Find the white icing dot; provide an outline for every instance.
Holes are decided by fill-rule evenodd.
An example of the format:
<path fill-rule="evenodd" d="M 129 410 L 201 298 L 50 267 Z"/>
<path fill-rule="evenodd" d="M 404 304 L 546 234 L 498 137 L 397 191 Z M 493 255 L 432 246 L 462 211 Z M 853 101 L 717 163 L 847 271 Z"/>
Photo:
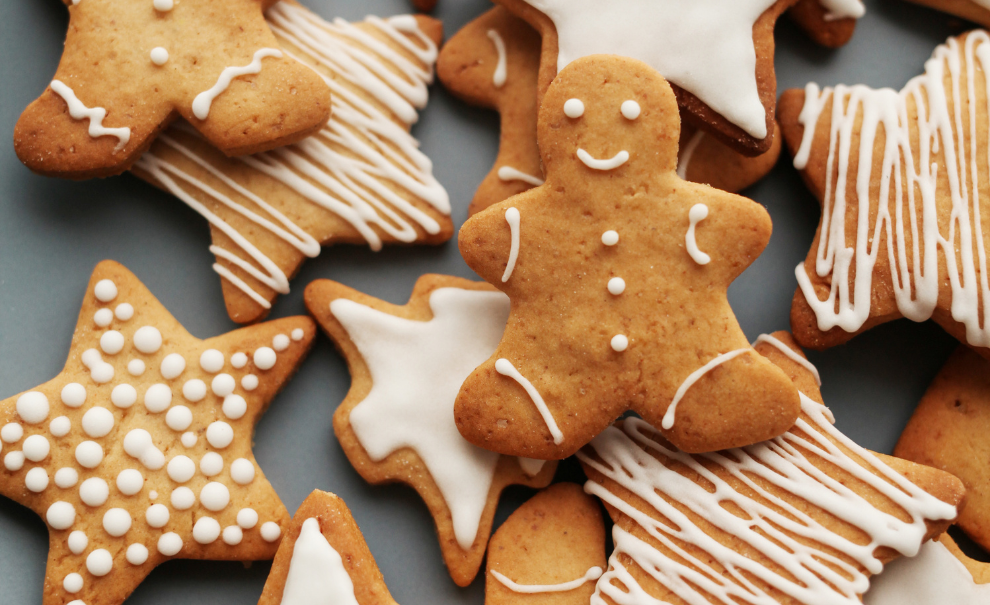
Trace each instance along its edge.
<path fill-rule="evenodd" d="M 89 437 L 98 438 L 106 436 L 112 429 L 115 423 L 114 414 L 104 407 L 95 406 L 86 411 L 82 419 L 82 429 Z"/>
<path fill-rule="evenodd" d="M 169 54 L 166 48 L 160 47 L 156 47 L 151 50 L 150 54 L 150 58 L 152 62 L 157 66 L 162 66 L 167 62 L 169 58 Z"/>
<path fill-rule="evenodd" d="M 82 553 L 88 547 L 88 538 L 84 532 L 75 529 L 68 537 L 67 542 L 70 552 L 77 555 Z"/>
<path fill-rule="evenodd" d="M 95 468 L 102 462 L 104 455 L 104 451 L 100 444 L 93 441 L 88 440 L 79 443 L 75 449 L 75 459 L 81 466 L 87 469 L 91 469 Z"/>
<path fill-rule="evenodd" d="M 149 526 L 153 528 L 162 528 L 168 523 L 170 516 L 168 508 L 162 504 L 153 504 L 147 509 L 145 517 Z"/>
<path fill-rule="evenodd" d="M 37 424 L 43 421 L 47 418 L 49 411 L 49 403 L 47 397 L 42 393 L 35 391 L 30 391 L 19 396 L 15 404 L 16 410 L 20 418 L 27 424 Z"/>
<path fill-rule="evenodd" d="M 156 11 L 165 12 L 172 10 L 174 4 L 174 0 L 153 0 L 153 5 Z"/>
<path fill-rule="evenodd" d="M 290 340 L 288 336 L 284 334 L 279 334 L 273 337 L 272 348 L 276 351 L 283 351 L 288 348 L 290 344 Z"/>
<path fill-rule="evenodd" d="M 200 544 L 210 544 L 216 541 L 220 535 L 221 529 L 220 524 L 214 519 L 207 517 L 200 517 L 193 526 L 193 537 L 196 542 Z"/>
<path fill-rule="evenodd" d="M 129 496 L 135 495 L 141 491 L 144 485 L 144 478 L 140 471 L 133 469 L 125 469 L 118 474 L 116 480 L 116 485 L 119 491 L 123 494 Z"/>
<path fill-rule="evenodd" d="M 40 467 L 30 469 L 25 477 L 25 485 L 28 490 L 34 493 L 39 493 L 43 491 L 48 487 L 49 481 L 49 476 L 47 470 Z"/>
<path fill-rule="evenodd" d="M 231 464 L 230 471 L 231 478 L 237 483 L 241 485 L 246 485 L 252 482 L 255 476 L 255 467 L 250 461 L 244 458 L 238 458 Z"/>
<path fill-rule="evenodd" d="M 201 489 L 199 499 L 201 504 L 207 509 L 215 512 L 223 510 L 229 504 L 230 496 L 228 488 L 224 485 L 218 482 L 209 482 Z"/>
<path fill-rule="evenodd" d="M 122 350 L 125 343 L 124 337 L 119 331 L 111 330 L 104 333 L 100 339 L 100 346 L 104 353 L 110 355 L 114 355 L 118 353 Z"/>
<path fill-rule="evenodd" d="M 628 339 L 625 335 L 621 334 L 617 334 L 611 339 L 610 344 L 612 349 L 617 352 L 622 352 L 626 350 L 628 346 Z"/>
<path fill-rule="evenodd" d="M 187 401 L 194 402 L 199 402 L 206 396 L 207 390 L 206 384 L 201 379 L 193 379 L 185 382 L 182 389 L 183 396 Z"/>
<path fill-rule="evenodd" d="M 109 487 L 104 479 L 96 477 L 92 477 L 82 482 L 79 489 L 80 498 L 86 506 L 95 507 L 103 505 L 106 501 L 109 495 Z"/>
<path fill-rule="evenodd" d="M 94 294 L 98 300 L 105 303 L 114 300 L 118 293 L 117 288 L 113 281 L 106 279 L 98 281 L 94 288 Z"/>
<path fill-rule="evenodd" d="M 166 425 L 171 429 L 178 432 L 186 430 L 191 424 L 193 418 L 191 410 L 188 407 L 181 405 L 170 408 L 166 415 Z"/>
<path fill-rule="evenodd" d="M 55 485 L 63 489 L 67 489 L 75 486 L 78 481 L 78 473 L 74 468 L 68 467 L 63 467 L 56 471 L 54 479 Z"/>
<path fill-rule="evenodd" d="M 183 545 L 182 540 L 174 531 L 161 535 L 156 545 L 159 553 L 165 556 L 173 556 L 177 554 L 181 551 Z"/>
<path fill-rule="evenodd" d="M 55 437 L 62 437 L 68 434 L 71 429 L 71 422 L 67 416 L 59 416 L 52 420 L 49 427 L 50 433 Z"/>
<path fill-rule="evenodd" d="M 255 366 L 261 370 L 266 370 L 270 369 L 275 365 L 277 357 L 275 351 L 269 347 L 260 347 L 254 352 L 253 359 Z"/>
<path fill-rule="evenodd" d="M 607 288 L 610 293 L 617 296 L 622 294 L 624 292 L 626 285 L 624 280 L 620 277 L 613 277 L 608 281 Z"/>
<path fill-rule="evenodd" d="M 192 448 L 196 443 L 198 439 L 195 433 L 191 432 L 184 432 L 180 438 L 182 445 L 188 448 Z"/>
<path fill-rule="evenodd" d="M 24 456 L 28 461 L 38 462 L 45 459 L 49 455 L 50 449 L 50 443 L 43 435 L 31 435 L 25 439 L 22 448 Z"/>
<path fill-rule="evenodd" d="M 584 113 L 585 107 L 582 101 L 576 98 L 571 98 L 564 103 L 563 110 L 565 115 L 570 118 L 575 119 L 580 118 Z"/>
<path fill-rule="evenodd" d="M 100 352 L 95 349 L 87 349 L 81 356 L 81 361 L 90 371 L 90 376 L 93 381 L 99 384 L 103 384 L 108 382 L 113 379 L 115 371 L 112 365 L 103 361 Z"/>
<path fill-rule="evenodd" d="M 234 394 L 226 396 L 222 406 L 222 410 L 225 416 L 230 419 L 235 420 L 243 417 L 246 412 L 247 403 L 242 396 Z"/>
<path fill-rule="evenodd" d="M 601 240 L 604 245 L 608 246 L 612 246 L 616 245 L 619 241 L 619 235 L 616 231 L 612 230 L 608 230 L 602 234 Z"/>
<path fill-rule="evenodd" d="M 196 465 L 188 456 L 179 455 L 172 458 L 169 462 L 167 468 L 168 476 L 177 483 L 184 483 L 190 480 L 195 475 Z"/>
<path fill-rule="evenodd" d="M 298 341 L 302 340 L 305 331 L 301 328 L 294 328 L 291 333 L 291 337 L 293 341 Z"/>
<path fill-rule="evenodd" d="M 236 381 L 230 374 L 222 373 L 214 377 L 211 383 L 211 388 L 214 394 L 220 397 L 224 397 L 231 394 L 236 386 Z"/>
<path fill-rule="evenodd" d="M 248 363 L 248 358 L 246 354 L 241 352 L 237 352 L 231 356 L 231 364 L 235 369 L 239 369 L 244 367 Z"/>
<path fill-rule="evenodd" d="M 137 392 L 135 388 L 129 384 L 123 383 L 115 386 L 111 393 L 110 400 L 115 406 L 121 409 L 126 409 L 131 407 L 137 400 Z"/>
<path fill-rule="evenodd" d="M 626 100 L 621 104 L 620 109 L 621 114 L 628 120 L 636 120 L 639 116 L 641 112 L 641 106 L 634 100 Z"/>
<path fill-rule="evenodd" d="M 208 452 L 200 459 L 200 470 L 205 476 L 210 477 L 216 476 L 223 470 L 224 462 L 222 456 L 215 452 Z"/>
<path fill-rule="evenodd" d="M 125 436 L 123 444 L 124 450 L 128 455 L 138 459 L 146 468 L 152 470 L 158 470 L 165 464 L 164 455 L 153 444 L 151 435 L 145 429 L 133 429 Z"/>
<path fill-rule="evenodd" d="M 278 524 L 269 521 L 263 524 L 260 529 L 261 538 L 268 542 L 274 542 L 281 536 L 281 530 Z"/>
<path fill-rule="evenodd" d="M 259 380 L 257 376 L 253 374 L 249 374 L 242 377 L 241 381 L 241 385 L 244 389 L 248 391 L 252 391 L 257 388 L 259 384 Z"/>
<path fill-rule="evenodd" d="M 148 548 L 142 544 L 134 543 L 128 546 L 125 557 L 128 562 L 133 565 L 141 565 L 145 563 L 149 556 Z"/>
<path fill-rule="evenodd" d="M 144 396 L 144 404 L 148 411 L 154 413 L 159 413 L 167 409 L 171 403 L 172 395 L 171 389 L 165 384 L 158 383 L 149 387 Z"/>
<path fill-rule="evenodd" d="M 114 313 L 117 318 L 122 321 L 128 321 L 133 317 L 134 313 L 134 309 L 132 305 L 128 303 L 123 303 L 118 305 L 115 309 Z"/>
<path fill-rule="evenodd" d="M 259 519 L 258 514 L 253 508 L 244 508 L 239 510 L 236 519 L 238 526 L 244 529 L 251 529 L 256 526 Z"/>
<path fill-rule="evenodd" d="M 152 354 L 158 351 L 162 344 L 162 336 L 159 330 L 152 326 L 143 326 L 137 330 L 133 336 L 134 346 L 140 352 L 146 354 Z"/>
<path fill-rule="evenodd" d="M 230 445 L 233 439 L 233 430 L 230 425 L 222 421 L 216 421 L 207 426 L 206 437 L 209 444 L 215 448 L 222 449 Z"/>
<path fill-rule="evenodd" d="M 165 357 L 162 361 L 160 368 L 161 375 L 166 379 L 173 379 L 179 376 L 184 370 L 186 366 L 186 361 L 179 353 L 171 353 Z"/>
<path fill-rule="evenodd" d="M 222 369 L 225 362 L 224 355 L 219 350 L 213 349 L 208 349 L 201 354 L 200 361 L 200 365 L 203 370 L 211 374 L 218 372 Z"/>
<path fill-rule="evenodd" d="M 25 457 L 23 452 L 19 451 L 11 451 L 6 454 L 4 458 L 4 465 L 7 470 L 13 472 L 19 471 L 23 466 L 25 462 Z"/>
<path fill-rule="evenodd" d="M 77 573 L 70 573 L 63 579 L 63 587 L 68 593 L 73 594 L 78 593 L 82 588 L 84 584 L 82 576 Z"/>
<path fill-rule="evenodd" d="M 94 313 L 94 323 L 99 327 L 107 327 L 112 323 L 114 315 L 110 309 L 106 308 L 101 308 Z"/>
<path fill-rule="evenodd" d="M 21 425 L 17 423 L 9 423 L 0 428 L 0 440 L 7 443 L 15 443 L 21 439 L 23 435 L 23 429 Z"/>
<path fill-rule="evenodd" d="M 243 538 L 243 532 L 241 528 L 235 525 L 229 526 L 223 529 L 222 536 L 223 542 L 228 545 L 239 545 Z"/>
<path fill-rule="evenodd" d="M 142 360 L 138 359 L 133 359 L 129 361 L 127 368 L 128 372 L 133 376 L 139 376 L 143 374 L 146 368 L 145 364 Z"/>
<path fill-rule="evenodd" d="M 120 537 L 127 533 L 131 527 L 132 521 L 129 513 L 125 509 L 119 508 L 111 508 L 104 513 L 103 520 L 103 526 L 105 531 L 112 537 Z"/>
<path fill-rule="evenodd" d="M 180 511 L 190 509 L 195 503 L 195 494 L 188 487 L 179 487 L 172 491 L 170 498 L 171 503 L 173 508 Z"/>
<path fill-rule="evenodd" d="M 93 551 L 87 556 L 86 563 L 87 570 L 93 575 L 99 577 L 105 576 L 112 570 L 113 564 L 112 555 L 105 549 L 98 549 Z"/>
<path fill-rule="evenodd" d="M 151 490 L 148 495 L 149 499 L 153 501 L 156 500 L 158 496 L 158 492 L 154 490 Z"/>
<path fill-rule="evenodd" d="M 76 511 L 70 503 L 62 501 L 57 501 L 48 508 L 46 514 L 46 519 L 51 527 L 57 530 L 65 530 L 72 526 L 75 520 Z"/>

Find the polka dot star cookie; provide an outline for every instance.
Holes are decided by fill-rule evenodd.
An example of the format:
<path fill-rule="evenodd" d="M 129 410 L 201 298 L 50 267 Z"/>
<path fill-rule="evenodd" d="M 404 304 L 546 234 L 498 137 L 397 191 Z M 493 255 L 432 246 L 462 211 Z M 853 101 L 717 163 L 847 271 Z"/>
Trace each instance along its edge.
<path fill-rule="evenodd" d="M 254 424 L 308 351 L 316 331 L 312 321 L 304 317 L 284 318 L 204 340 L 191 337 L 132 274 L 116 262 L 104 261 L 97 266 L 88 286 L 64 370 L 51 381 L 0 402 L 0 493 L 37 512 L 49 527 L 50 547 L 43 602 L 48 605 L 72 602 L 77 605 L 120 604 L 157 565 L 171 558 L 245 561 L 272 558 L 289 516 L 251 452 Z"/>

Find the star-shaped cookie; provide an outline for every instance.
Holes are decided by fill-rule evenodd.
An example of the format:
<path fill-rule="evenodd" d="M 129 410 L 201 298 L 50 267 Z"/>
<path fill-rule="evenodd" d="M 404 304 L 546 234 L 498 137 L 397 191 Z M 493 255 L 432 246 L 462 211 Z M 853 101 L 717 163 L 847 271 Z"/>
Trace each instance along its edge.
<path fill-rule="evenodd" d="M 104 261 L 97 266 L 88 285 L 64 371 L 49 382 L 0 402 L 0 437 L 4 462 L 0 472 L 0 493 L 37 512 L 49 526 L 50 546 L 43 604 L 79 603 L 112 605 L 121 603 L 156 566 L 172 558 L 246 561 L 272 558 L 289 515 L 254 459 L 251 449 L 254 424 L 306 354 L 316 333 L 314 323 L 307 317 L 285 318 L 204 340 L 189 335 L 132 273 L 113 261 Z"/>
<path fill-rule="evenodd" d="M 987 219 L 981 218 L 982 184 L 990 180 L 990 170 L 979 149 L 988 136 L 987 90 L 983 83 L 984 54 L 990 50 L 990 34 L 977 29 L 937 46 L 922 75 L 913 78 L 900 92 L 857 85 L 822 89 L 811 83 L 803 90 L 787 90 L 780 100 L 780 124 L 797 169 L 822 205 L 821 220 L 807 257 L 796 269 L 798 284 L 791 310 L 791 328 L 801 346 L 822 349 L 839 344 L 876 325 L 903 317 L 919 322 L 931 318 L 958 339 L 990 357 L 990 288 L 987 284 Z"/>
<path fill-rule="evenodd" d="M 319 76 L 281 51 L 261 14 L 274 0 L 65 0 L 69 11 L 69 26 L 62 58 L 49 88 L 24 111 L 14 130 L 16 155 L 31 169 L 41 174 L 78 179 L 107 176 L 123 172 L 147 149 L 164 126 L 181 116 L 215 146 L 230 156 L 259 152 L 294 142 L 318 130 L 330 116 L 330 92 Z"/>
<path fill-rule="evenodd" d="M 228 158 L 185 124 L 168 129 L 134 167 L 134 173 L 178 198 L 210 222 L 215 271 L 220 275 L 228 315 L 239 324 L 263 319 L 277 295 L 289 293 L 289 281 L 306 258 L 318 256 L 322 246 L 341 243 L 364 244 L 377 251 L 385 244 L 440 244 L 453 235 L 448 194 L 432 174 L 432 164 L 408 131 L 427 101 L 442 25 L 429 17 L 403 15 L 384 19 L 370 17 L 354 25 L 338 18 L 328 22 L 294 1 L 284 0 L 267 11 L 265 18 L 281 51 L 311 68 L 332 89 L 333 118 L 311 137 L 284 148 L 237 159 Z"/>
<path fill-rule="evenodd" d="M 481 565 L 501 490 L 512 484 L 542 487 L 551 481 L 557 464 L 506 457 L 478 448 L 463 439 L 454 424 L 453 403 L 462 382 L 475 367 L 489 357 L 499 342 L 508 312 L 508 298 L 486 284 L 448 276 L 428 275 L 419 278 L 406 306 L 393 306 L 326 279 L 313 282 L 306 288 L 306 306 L 346 358 L 352 377 L 352 388 L 334 414 L 334 430 L 346 455 L 359 473 L 370 483 L 400 481 L 415 488 L 428 506 L 436 524 L 442 552 L 452 578 L 459 585 L 469 585 Z"/>
<path fill-rule="evenodd" d="M 864 596 L 864 605 L 941 605 L 981 605 L 990 602 L 990 563 L 980 562 L 965 555 L 948 534 L 943 534 L 939 539 L 926 543 L 916 557 L 899 559 L 887 566 L 883 573 L 872 580 L 870 590 Z"/>

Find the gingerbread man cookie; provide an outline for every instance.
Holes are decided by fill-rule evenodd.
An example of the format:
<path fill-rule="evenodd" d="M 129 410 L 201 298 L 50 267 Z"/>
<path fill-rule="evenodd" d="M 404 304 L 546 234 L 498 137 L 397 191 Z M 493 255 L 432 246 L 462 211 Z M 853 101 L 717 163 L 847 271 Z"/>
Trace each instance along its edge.
<path fill-rule="evenodd" d="M 0 493 L 35 511 L 48 523 L 50 547 L 43 599 L 45 605 L 76 603 L 115 605 L 121 603 L 156 566 L 172 558 L 249 561 L 272 558 L 289 515 L 251 454 L 254 426 L 273 397 L 294 372 L 310 348 L 316 329 L 307 317 L 285 318 L 201 341 L 187 333 L 134 276 L 119 264 L 106 260 L 97 266 L 88 286 L 64 370 L 49 382 L 0 402 L 0 438 L 4 463 L 0 471 Z"/>
<path fill-rule="evenodd" d="M 263 151 L 298 141 L 322 127 L 330 116 L 330 91 L 317 74 L 280 50 L 261 13 L 275 2 L 268 0 L 66 0 L 70 18 L 63 56 L 49 88 L 23 112 L 14 130 L 15 153 L 31 170 L 46 175 L 77 179 L 103 177 L 123 172 L 147 149 L 161 130 L 180 115 L 217 148 L 232 156 Z"/>
<path fill-rule="evenodd" d="M 983 605 L 990 602 L 990 563 L 984 563 L 966 556 L 948 534 L 943 534 L 939 539 L 926 543 L 915 557 L 898 559 L 887 566 L 882 574 L 872 579 L 870 589 L 864 597 L 864 605 Z"/>
<path fill-rule="evenodd" d="M 919 322 L 931 318 L 957 338 L 990 357 L 990 290 L 985 277 L 988 234 L 974 196 L 979 184 L 990 180 L 990 171 L 979 151 L 987 140 L 988 98 L 985 82 L 990 35 L 982 30 L 975 30 L 937 46 L 922 75 L 911 80 L 900 92 L 857 85 L 820 89 L 816 84 L 783 93 L 780 104 L 780 122 L 796 167 L 822 205 L 821 221 L 806 260 L 795 269 L 798 285 L 791 311 L 792 331 L 801 345 L 821 349 L 839 344 L 876 325 L 903 317 Z"/>
<path fill-rule="evenodd" d="M 442 552 L 452 579 L 463 587 L 473 580 L 482 562 L 500 493 L 512 483 L 542 488 L 552 480 L 557 463 L 501 456 L 468 443 L 459 433 L 453 417 L 454 400 L 464 379 L 495 350 L 503 331 L 509 307 L 508 297 L 485 284 L 448 276 L 428 275 L 419 278 L 407 305 L 399 307 L 380 301 L 327 279 L 310 283 L 305 296 L 307 307 L 346 358 L 352 377 L 352 388 L 334 415 L 334 430 L 347 457 L 366 481 L 377 483 L 398 481 L 411 485 L 425 501 L 435 521 Z"/>
<path fill-rule="evenodd" d="M 800 405 L 797 392 L 784 373 L 754 352 L 738 325 L 726 298 L 727 286 L 764 250 L 772 227 L 765 209 L 750 200 L 680 179 L 675 172 L 679 121 L 677 103 L 669 86 L 655 70 L 634 59 L 601 55 L 577 60 L 558 75 L 544 98 L 537 132 L 548 182 L 494 206 L 468 220 L 459 233 L 459 249 L 470 267 L 509 296 L 513 306 L 499 349 L 464 382 L 455 407 L 458 428 L 470 442 L 501 453 L 547 459 L 564 458 L 580 448 L 625 410 L 632 408 L 685 450 L 702 451 L 748 444 L 778 435 L 794 424 Z"/>

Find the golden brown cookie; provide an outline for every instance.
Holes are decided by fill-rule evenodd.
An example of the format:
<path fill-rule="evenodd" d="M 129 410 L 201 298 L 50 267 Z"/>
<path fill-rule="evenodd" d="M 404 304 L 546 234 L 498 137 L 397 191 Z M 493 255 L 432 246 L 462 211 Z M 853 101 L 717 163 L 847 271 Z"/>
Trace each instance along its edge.
<path fill-rule="evenodd" d="M 903 558 L 896 560 L 886 567 L 882 574 L 872 579 L 870 589 L 864 597 L 864 605 L 982 605 L 990 602 L 990 564 L 978 561 L 966 556 L 947 533 L 923 545 L 919 554 L 912 558 Z"/>
<path fill-rule="evenodd" d="M 488 549 L 485 605 L 586 605 L 594 592 L 595 582 L 601 575 L 606 564 L 605 551 L 605 532 L 600 507 L 597 501 L 583 492 L 581 486 L 571 483 L 557 483 L 539 492 L 510 515 L 492 537 Z"/>
<path fill-rule="evenodd" d="M 23 113 L 14 131 L 15 152 L 31 170 L 45 175 L 77 179 L 110 176 L 124 171 L 146 151 L 161 130 L 180 115 L 214 146 L 231 156 L 259 152 L 292 143 L 318 130 L 330 116 L 330 90 L 315 73 L 283 53 L 262 18 L 262 11 L 275 3 L 271 0 L 145 0 L 136 3 L 113 0 L 65 0 L 69 13 L 69 26 L 62 58 L 50 86 Z"/>
<path fill-rule="evenodd" d="M 334 415 L 334 430 L 346 455 L 358 472 L 370 483 L 403 482 L 417 490 L 434 518 L 444 559 L 453 580 L 462 587 L 472 582 L 481 564 L 500 494 L 510 484 L 544 487 L 552 480 L 557 463 L 506 457 L 476 447 L 463 439 L 454 424 L 453 405 L 461 383 L 473 369 L 491 355 L 501 337 L 508 311 L 508 298 L 486 284 L 441 275 L 426 275 L 419 279 L 406 306 L 391 305 L 329 280 L 318 280 L 306 287 L 306 306 L 346 358 L 352 378 L 351 390 Z"/>
<path fill-rule="evenodd" d="M 869 577 L 899 555 L 915 555 L 924 541 L 943 532 L 955 517 L 965 492 L 962 483 L 948 473 L 865 450 L 837 430 L 831 412 L 822 404 L 814 370 L 785 331 L 762 337 L 756 349 L 791 377 L 802 393 L 802 414 L 796 426 L 773 440 L 739 449 L 696 455 L 681 452 L 641 419 L 629 418 L 604 431 L 578 454 L 589 479 L 584 490 L 601 498 L 613 520 L 614 550 L 596 591 L 595 603 L 731 604 L 744 602 L 792 605 L 833 602 L 852 603 L 869 587 Z"/>
<path fill-rule="evenodd" d="M 987 3 L 980 0 L 908 0 L 908 1 L 935 9 L 954 15 L 961 17 L 985 27 L 990 27 L 990 8 Z"/>
<path fill-rule="evenodd" d="M 990 293 L 985 276 L 988 234 L 969 192 L 990 178 L 990 171 L 981 155 L 988 144 L 986 83 L 981 55 L 990 49 L 990 36 L 983 30 L 975 30 L 937 46 L 922 75 L 913 79 L 899 92 L 860 86 L 819 89 L 816 84 L 783 93 L 780 104 L 780 121 L 785 139 L 805 182 L 823 206 L 822 217 L 806 260 L 795 269 L 798 283 L 791 310 L 791 327 L 799 344 L 819 350 L 839 344 L 876 325 L 903 317 L 919 322 L 931 318 L 951 334 L 986 356 L 990 355 L 990 322 L 987 318 Z"/>
<path fill-rule="evenodd" d="M 432 175 L 432 164 L 408 131 L 425 105 L 442 28 L 438 20 L 420 16 L 370 17 L 355 25 L 342 20 L 326 21 L 294 1 L 285 0 L 266 12 L 267 24 L 283 52 L 316 70 L 333 91 L 333 118 L 316 134 L 286 148 L 230 160 L 185 124 L 168 129 L 134 167 L 135 174 L 179 198 L 210 222 L 215 270 L 220 274 L 228 313 L 235 322 L 248 323 L 264 318 L 276 296 L 289 292 L 289 281 L 306 258 L 318 255 L 322 246 L 341 243 L 364 244 L 377 251 L 385 244 L 437 244 L 449 240 L 453 233 L 448 194 Z"/>
<path fill-rule="evenodd" d="M 765 209 L 750 200 L 680 179 L 675 172 L 679 123 L 677 105 L 670 87 L 652 68 L 637 60 L 614 56 L 595 56 L 577 60 L 557 77 L 543 100 L 538 131 L 547 184 L 497 204 L 468 220 L 459 233 L 459 247 L 468 265 L 510 297 L 513 308 L 499 349 L 466 380 L 454 409 L 459 430 L 472 443 L 504 454 L 556 460 L 572 454 L 626 410 L 632 408 L 688 452 L 749 444 L 778 435 L 791 427 L 801 407 L 795 388 L 781 371 L 754 352 L 739 327 L 726 298 L 726 287 L 764 250 L 772 227 Z"/>
<path fill-rule="evenodd" d="M 851 38 L 854 33 L 857 19 L 865 15 L 865 7 L 861 0 L 800 0 L 788 10 L 788 16 L 798 24 L 812 40 L 821 45 L 832 48 L 837 48 L 846 44 Z"/>
<path fill-rule="evenodd" d="M 121 603 L 156 566 L 172 558 L 247 561 L 272 558 L 289 515 L 255 460 L 251 449 L 255 422 L 309 351 L 316 327 L 308 317 L 285 318 L 201 341 L 188 333 L 129 271 L 111 260 L 98 264 L 88 285 L 64 371 L 49 382 L 0 402 L 0 435 L 4 465 L 0 472 L 0 493 L 28 507 L 48 522 L 50 547 L 43 599 L 45 605 L 76 603 L 112 605 Z"/>

